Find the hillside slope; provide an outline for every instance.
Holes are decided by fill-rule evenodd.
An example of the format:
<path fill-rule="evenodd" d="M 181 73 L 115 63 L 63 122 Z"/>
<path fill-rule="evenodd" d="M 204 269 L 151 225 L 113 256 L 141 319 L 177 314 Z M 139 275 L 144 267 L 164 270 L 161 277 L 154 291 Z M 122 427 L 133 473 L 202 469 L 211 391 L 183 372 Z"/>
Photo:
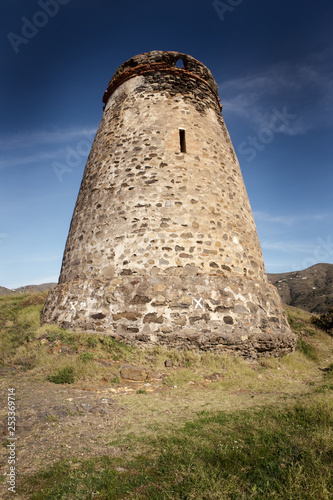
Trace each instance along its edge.
<path fill-rule="evenodd" d="M 275 285 L 282 299 L 283 303 L 306 310 L 307 311 L 319 314 L 326 312 L 333 307 L 333 264 L 317 264 L 304 270 L 294 272 L 275 274 L 268 274 L 268 278 L 271 284 Z"/>
<path fill-rule="evenodd" d="M 0 286 L 0 296 L 5 296 L 22 294 L 33 293 L 37 293 L 49 290 L 50 289 L 54 286 L 55 286 L 55 283 L 43 283 L 45 284 L 35 285 L 29 285 L 20 287 L 16 289 L 11 289 L 4 287 Z"/>

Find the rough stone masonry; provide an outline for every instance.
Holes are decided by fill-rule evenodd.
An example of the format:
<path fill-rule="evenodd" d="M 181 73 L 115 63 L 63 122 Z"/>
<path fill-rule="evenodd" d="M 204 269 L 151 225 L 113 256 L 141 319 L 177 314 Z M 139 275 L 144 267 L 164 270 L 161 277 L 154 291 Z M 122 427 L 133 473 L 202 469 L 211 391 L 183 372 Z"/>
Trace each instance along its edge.
<path fill-rule="evenodd" d="M 268 283 L 254 220 L 238 162 L 222 116 L 216 83 L 208 68 L 191 56 L 176 52 L 152 51 L 132 58 L 117 69 L 104 95 L 104 113 L 89 156 L 75 208 L 65 249 L 59 284 L 50 291 L 42 314 L 42 323 L 56 323 L 70 329 L 109 335 L 121 341 L 138 346 L 162 345 L 172 347 L 237 353 L 245 357 L 279 356 L 294 349 L 297 337 L 290 331 L 277 290 Z"/>

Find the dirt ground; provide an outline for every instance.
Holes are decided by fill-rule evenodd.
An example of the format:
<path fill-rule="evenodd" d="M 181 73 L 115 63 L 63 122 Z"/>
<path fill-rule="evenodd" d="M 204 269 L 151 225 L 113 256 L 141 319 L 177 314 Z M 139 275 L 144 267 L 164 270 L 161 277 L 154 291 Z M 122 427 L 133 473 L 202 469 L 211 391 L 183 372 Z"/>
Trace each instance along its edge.
<path fill-rule="evenodd" d="M 275 392 L 257 393 L 245 390 L 217 390 L 215 382 L 223 374 L 210 374 L 199 383 L 190 381 L 183 387 L 171 387 L 162 384 L 166 373 L 159 373 L 156 378 L 150 377 L 149 382 L 135 382 L 123 381 L 114 385 L 102 380 L 89 383 L 79 382 L 72 385 L 56 384 L 41 379 L 28 372 L 22 372 L 16 367 L 7 367 L 0 370 L 2 439 L 0 458 L 1 474 L 6 475 L 8 467 L 8 427 L 7 423 L 8 411 L 7 396 L 9 387 L 15 388 L 16 422 L 15 437 L 16 435 L 17 485 L 23 476 L 29 475 L 62 459 L 85 459 L 90 457 L 106 455 L 112 457 L 131 455 L 131 436 L 147 436 L 183 425 L 186 420 L 203 410 L 220 410 L 225 411 L 262 405 L 290 401 L 298 394 L 305 394 L 309 389 L 306 381 L 294 384 L 291 389 L 277 387 Z M 1 499 L 6 495 L 7 483 L 2 483 L 0 491 Z"/>

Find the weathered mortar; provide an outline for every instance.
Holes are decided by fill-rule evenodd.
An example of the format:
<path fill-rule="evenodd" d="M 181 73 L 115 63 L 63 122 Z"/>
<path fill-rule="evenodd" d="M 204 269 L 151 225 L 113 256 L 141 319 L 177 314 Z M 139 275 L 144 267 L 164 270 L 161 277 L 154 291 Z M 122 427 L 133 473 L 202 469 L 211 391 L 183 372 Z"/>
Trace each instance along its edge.
<path fill-rule="evenodd" d="M 134 345 L 149 345 L 157 343 L 174 347 L 237 352 L 243 356 L 280 355 L 293 349 L 296 337 L 291 333 L 276 289 L 268 283 L 254 221 L 238 162 L 222 117 L 216 84 L 210 72 L 204 65 L 188 55 L 172 52 L 154 51 L 131 58 L 116 71 L 104 95 L 104 113 L 89 156 L 73 216 L 65 250 L 59 284 L 50 292 L 43 311 L 42 322 L 58 323 L 70 328 L 108 334 Z M 174 67 L 178 58 L 183 60 L 184 68 Z"/>

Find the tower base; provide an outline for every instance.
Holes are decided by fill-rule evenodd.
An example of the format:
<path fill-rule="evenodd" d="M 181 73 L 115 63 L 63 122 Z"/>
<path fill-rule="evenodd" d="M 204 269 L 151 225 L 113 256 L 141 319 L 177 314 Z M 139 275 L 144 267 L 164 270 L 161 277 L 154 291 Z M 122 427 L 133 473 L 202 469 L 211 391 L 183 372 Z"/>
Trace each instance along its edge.
<path fill-rule="evenodd" d="M 173 348 L 221 352 L 232 352 L 247 358 L 252 358 L 283 355 L 294 350 L 298 337 L 291 332 L 277 290 L 269 283 L 242 277 L 198 274 L 190 265 L 177 275 L 177 267 L 174 275 L 151 275 L 147 276 L 125 275 L 106 280 L 88 280 L 59 284 L 50 291 L 42 313 L 43 323 L 55 323 L 72 330 L 103 334 L 134 346 L 144 346 L 151 347 L 157 345 Z"/>

